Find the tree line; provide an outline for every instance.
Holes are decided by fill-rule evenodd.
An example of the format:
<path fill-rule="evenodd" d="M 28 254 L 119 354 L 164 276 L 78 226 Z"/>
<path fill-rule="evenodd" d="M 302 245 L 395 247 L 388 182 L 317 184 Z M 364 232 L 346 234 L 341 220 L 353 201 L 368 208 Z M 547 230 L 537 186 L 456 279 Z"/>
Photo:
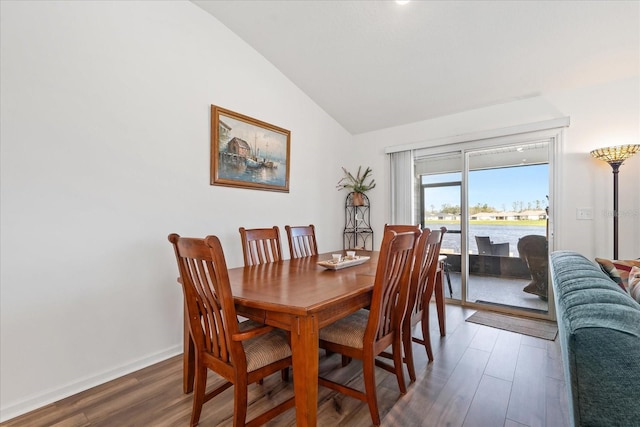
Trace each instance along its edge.
<path fill-rule="evenodd" d="M 532 202 L 514 201 L 511 207 L 513 212 L 521 212 L 525 210 L 542 210 L 543 200 L 536 200 Z M 469 208 L 469 214 L 472 215 L 482 212 L 486 212 L 490 213 L 497 212 L 503 212 L 507 210 L 505 203 L 498 209 L 485 203 L 483 204 L 479 203 Z M 430 205 L 431 213 L 435 213 L 440 212 L 450 214 L 461 214 L 461 209 L 459 205 L 443 204 L 438 212 L 434 205 Z"/>

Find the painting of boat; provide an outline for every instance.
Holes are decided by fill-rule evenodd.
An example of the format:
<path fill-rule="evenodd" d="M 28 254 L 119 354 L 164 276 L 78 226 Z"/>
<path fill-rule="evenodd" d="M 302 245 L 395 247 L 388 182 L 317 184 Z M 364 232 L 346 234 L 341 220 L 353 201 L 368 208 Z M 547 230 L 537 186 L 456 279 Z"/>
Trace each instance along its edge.
<path fill-rule="evenodd" d="M 248 157 L 246 158 L 245 159 L 245 163 L 246 167 L 255 169 L 263 167 L 263 162 L 261 162 L 254 158 Z"/>
<path fill-rule="evenodd" d="M 278 167 L 278 163 L 274 161 L 265 161 L 264 163 L 264 167 L 269 168 L 270 168 L 274 169 Z"/>
<path fill-rule="evenodd" d="M 247 168 L 253 168 L 251 169 L 262 168 L 275 169 L 278 167 L 278 163 L 274 161 L 269 160 L 262 158 L 262 159 L 255 157 L 246 157 L 245 160 L 245 164 Z"/>
<path fill-rule="evenodd" d="M 273 169 L 278 167 L 278 163 L 266 157 L 259 157 L 261 149 L 257 148 L 257 143 L 254 141 L 253 147 L 250 146 L 250 151 L 249 155 L 245 159 L 245 164 L 247 168 L 257 169 L 258 168 L 266 168 Z M 268 156 L 268 142 L 265 148 Z"/>
<path fill-rule="evenodd" d="M 212 105 L 212 165 L 211 184 L 246 188 L 288 192 L 289 182 L 289 160 L 290 134 L 288 130 L 227 110 Z"/>

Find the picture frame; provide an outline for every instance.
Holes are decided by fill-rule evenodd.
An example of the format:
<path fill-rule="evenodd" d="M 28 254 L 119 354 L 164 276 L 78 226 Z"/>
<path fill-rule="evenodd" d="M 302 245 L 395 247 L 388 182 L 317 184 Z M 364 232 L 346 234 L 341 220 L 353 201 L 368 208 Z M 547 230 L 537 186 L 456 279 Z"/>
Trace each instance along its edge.
<path fill-rule="evenodd" d="M 210 184 L 214 185 L 259 190 L 289 192 L 290 160 L 290 131 L 245 115 L 213 105 L 211 105 L 211 177 Z"/>

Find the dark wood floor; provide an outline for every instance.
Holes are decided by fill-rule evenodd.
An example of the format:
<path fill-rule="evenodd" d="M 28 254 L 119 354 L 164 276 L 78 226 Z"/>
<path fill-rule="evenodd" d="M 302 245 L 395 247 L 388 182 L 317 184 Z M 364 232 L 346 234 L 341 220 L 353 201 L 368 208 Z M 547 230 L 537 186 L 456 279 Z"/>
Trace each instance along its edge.
<path fill-rule="evenodd" d="M 566 393 L 558 343 L 500 330 L 463 321 L 476 310 L 447 305 L 447 336 L 440 339 L 432 305 L 431 331 L 435 361 L 428 365 L 424 349 L 415 344 L 418 378 L 401 397 L 394 376 L 381 369 L 377 369 L 378 397 L 383 426 L 425 426 L 504 427 L 531 426 L 563 427 L 569 425 Z M 187 426 L 191 410 L 192 397 L 181 392 L 181 357 L 175 357 L 1 424 L 7 427 L 27 426 L 31 427 L 46 426 L 66 427 L 89 426 Z M 318 426 L 370 426 L 371 422 L 367 404 L 319 387 Z M 249 417 L 292 395 L 292 384 L 282 382 L 278 373 L 265 380 L 263 385 L 251 384 L 249 394 Z M 231 388 L 204 405 L 200 426 L 232 426 L 233 392 Z M 322 374 L 362 388 L 361 365 L 356 361 L 341 369 L 339 355 L 321 356 L 320 369 Z M 268 426 L 295 426 L 295 413 L 292 409 L 272 421 Z M 208 380 L 211 387 L 220 380 L 213 373 Z"/>

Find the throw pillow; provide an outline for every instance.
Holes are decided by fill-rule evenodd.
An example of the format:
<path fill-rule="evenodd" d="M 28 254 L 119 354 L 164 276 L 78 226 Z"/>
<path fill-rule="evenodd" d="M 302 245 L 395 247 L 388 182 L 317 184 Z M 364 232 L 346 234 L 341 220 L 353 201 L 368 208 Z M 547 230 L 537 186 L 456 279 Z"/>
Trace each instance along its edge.
<path fill-rule="evenodd" d="M 620 286 L 625 292 L 629 293 L 629 274 L 633 266 L 640 267 L 640 260 L 611 260 L 600 258 L 595 258 L 596 262 L 600 265 L 604 272 L 608 274 L 610 278 Z"/>
<path fill-rule="evenodd" d="M 640 267 L 636 266 L 633 266 L 630 271 L 629 276 L 629 293 L 633 299 L 640 303 Z"/>

